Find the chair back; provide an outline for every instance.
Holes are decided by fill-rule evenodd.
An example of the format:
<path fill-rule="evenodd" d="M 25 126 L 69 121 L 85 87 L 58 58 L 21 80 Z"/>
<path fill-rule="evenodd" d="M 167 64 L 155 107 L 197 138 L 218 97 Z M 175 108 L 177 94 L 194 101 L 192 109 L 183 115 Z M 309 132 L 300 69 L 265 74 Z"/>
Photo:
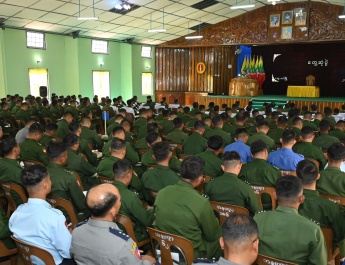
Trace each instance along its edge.
<path fill-rule="evenodd" d="M 214 211 L 216 211 L 219 215 L 219 221 L 221 226 L 225 221 L 231 214 L 236 214 L 234 213 L 249 215 L 249 211 L 245 208 L 243 207 L 230 204 L 223 203 L 212 201 L 210 201 L 212 207 Z"/>
<path fill-rule="evenodd" d="M 33 265 L 33 264 L 30 257 L 35 256 L 42 260 L 45 264 L 46 265 L 55 265 L 55 262 L 51 254 L 47 251 L 43 249 L 24 242 L 20 240 L 15 238 L 12 235 L 12 238 L 15 242 L 16 243 L 19 254 L 24 265 Z"/>
<path fill-rule="evenodd" d="M 204 174 L 203 179 L 203 180 L 196 188 L 195 186 L 196 191 L 197 189 L 202 195 L 204 191 L 204 186 L 210 181 L 214 178 L 210 177 L 211 176 L 205 176 Z"/>
<path fill-rule="evenodd" d="M 273 211 L 276 207 L 276 201 L 274 197 L 275 188 L 273 187 L 263 186 L 255 185 L 251 185 L 252 188 L 260 203 L 261 207 L 261 209 L 263 209 L 262 198 L 262 194 L 268 194 L 271 198 L 272 205 L 272 209 Z"/>
<path fill-rule="evenodd" d="M 11 265 L 17 265 L 17 255 L 18 251 L 17 248 L 11 249 L 9 249 L 7 248 L 2 240 L 0 240 L 0 258 L 9 257 Z"/>
<path fill-rule="evenodd" d="M 5 193 L 5 198 L 7 199 L 8 203 L 7 216 L 9 217 L 11 213 L 15 211 L 17 207 L 11 193 L 11 191 L 17 193 L 20 197 L 23 203 L 26 203 L 28 200 L 27 196 L 23 187 L 17 184 L 8 182 L 0 182 L 0 184 Z"/>
<path fill-rule="evenodd" d="M 64 209 L 67 213 L 70 219 L 73 228 L 79 223 L 78 219 L 72 204 L 71 202 L 65 199 L 60 198 L 52 196 L 48 196 L 46 199 L 47 201 L 52 207 L 57 208 L 59 207 Z"/>
<path fill-rule="evenodd" d="M 309 86 L 314 86 L 315 84 L 315 76 L 311 75 L 310 75 L 306 77 L 306 85 Z"/>
<path fill-rule="evenodd" d="M 174 246 L 178 248 L 181 251 L 185 258 L 187 265 L 191 265 L 194 259 L 194 250 L 193 245 L 190 241 L 183 237 L 168 233 L 155 229 L 148 227 L 147 230 L 149 234 L 151 243 L 154 250 L 154 240 L 158 242 L 160 247 L 161 255 L 161 264 L 168 265 L 174 265 L 172 258 L 171 253 L 171 247 Z M 155 254 L 156 258 L 157 258 L 156 252 Z"/>
<path fill-rule="evenodd" d="M 28 167 L 34 165 L 39 165 L 44 166 L 44 164 L 38 161 L 32 160 L 22 160 L 23 164 L 24 162 L 24 167 Z"/>
<path fill-rule="evenodd" d="M 258 256 L 255 264 L 258 265 L 267 265 L 271 264 L 288 265 L 297 265 L 297 264 L 285 261 L 278 259 L 263 255 L 259 254 Z"/>
<path fill-rule="evenodd" d="M 179 151 L 181 154 L 182 150 L 182 145 L 174 142 L 168 142 L 171 152 L 172 150 L 173 155 L 178 156 L 177 150 L 181 150 Z"/>
<path fill-rule="evenodd" d="M 328 255 L 327 261 L 330 262 L 330 261 L 335 260 L 335 264 L 340 264 L 340 255 L 339 248 L 336 248 L 334 252 L 333 251 L 333 230 L 329 227 L 321 227 L 321 229 L 325 239 L 327 250 L 327 257 Z"/>
<path fill-rule="evenodd" d="M 280 171 L 283 177 L 284 176 L 289 175 L 296 176 L 297 176 L 297 175 L 296 171 L 286 170 L 284 170 L 280 169 Z"/>
<path fill-rule="evenodd" d="M 112 184 L 114 180 L 103 176 L 98 176 L 99 179 L 102 184 L 106 183 L 111 184 Z"/>
<path fill-rule="evenodd" d="M 320 196 L 326 198 L 335 203 L 338 204 L 345 206 L 345 197 L 336 196 L 327 194 L 320 194 Z"/>

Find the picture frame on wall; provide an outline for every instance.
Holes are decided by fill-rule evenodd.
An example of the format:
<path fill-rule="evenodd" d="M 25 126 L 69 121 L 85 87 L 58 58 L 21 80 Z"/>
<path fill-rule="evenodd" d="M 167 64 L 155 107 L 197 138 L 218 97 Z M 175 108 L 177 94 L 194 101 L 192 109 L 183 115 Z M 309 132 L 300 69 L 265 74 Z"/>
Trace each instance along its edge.
<path fill-rule="evenodd" d="M 282 15 L 278 14 L 274 14 L 270 15 L 270 27 L 279 27 L 280 25 L 280 16 Z"/>
<path fill-rule="evenodd" d="M 293 16 L 293 11 L 291 10 L 289 11 L 284 11 L 282 15 L 282 24 L 292 24 Z"/>
<path fill-rule="evenodd" d="M 282 27 L 281 34 L 281 39 L 286 39 L 284 40 L 292 39 L 292 26 L 284 26 L 286 27 Z"/>
<path fill-rule="evenodd" d="M 307 17 L 307 12 L 298 12 L 296 13 L 295 14 L 295 26 L 304 26 L 306 25 Z"/>

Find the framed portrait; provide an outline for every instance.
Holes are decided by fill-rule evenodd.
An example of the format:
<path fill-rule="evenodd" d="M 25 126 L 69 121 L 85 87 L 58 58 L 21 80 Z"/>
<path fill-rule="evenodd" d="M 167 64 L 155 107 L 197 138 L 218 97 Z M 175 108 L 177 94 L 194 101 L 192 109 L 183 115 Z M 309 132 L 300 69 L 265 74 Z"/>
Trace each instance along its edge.
<path fill-rule="evenodd" d="M 281 39 L 292 39 L 292 26 L 285 26 L 287 27 L 282 27 L 281 35 Z"/>
<path fill-rule="evenodd" d="M 295 13 L 295 26 L 305 26 L 306 24 L 307 12 L 299 12 Z"/>
<path fill-rule="evenodd" d="M 270 15 L 270 27 L 279 27 L 280 25 L 280 16 L 282 15 L 278 14 L 274 14 Z"/>
<path fill-rule="evenodd" d="M 293 12 L 292 10 L 290 11 L 284 11 L 282 17 L 282 24 L 292 24 L 293 16 Z"/>

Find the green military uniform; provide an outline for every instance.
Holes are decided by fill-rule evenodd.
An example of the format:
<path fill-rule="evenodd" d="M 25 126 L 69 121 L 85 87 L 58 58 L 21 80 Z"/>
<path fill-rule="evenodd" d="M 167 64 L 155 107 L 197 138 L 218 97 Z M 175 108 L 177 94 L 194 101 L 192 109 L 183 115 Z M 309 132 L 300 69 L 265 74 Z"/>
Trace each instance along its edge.
<path fill-rule="evenodd" d="M 16 105 L 11 109 L 11 113 L 14 115 L 22 108 Z"/>
<path fill-rule="evenodd" d="M 102 140 L 98 135 L 96 132 L 85 126 L 82 126 L 82 131 L 80 137 L 82 139 L 93 145 L 93 148 L 96 149 L 102 149 L 103 145 L 103 141 Z"/>
<path fill-rule="evenodd" d="M 168 133 L 167 137 L 166 137 L 168 141 L 171 141 L 180 144 L 182 144 L 188 136 L 188 134 L 184 132 L 180 129 L 175 129 L 175 130 L 169 133 Z"/>
<path fill-rule="evenodd" d="M 72 106 L 69 106 L 65 108 L 64 113 L 68 112 L 72 113 L 73 116 L 75 121 L 79 120 L 79 112 L 76 108 Z"/>
<path fill-rule="evenodd" d="M 125 158 L 129 161 L 130 161 L 133 166 L 139 162 L 139 156 L 138 154 L 129 143 L 126 143 L 126 154 Z M 103 146 L 102 151 L 103 155 L 106 157 L 107 157 L 111 156 L 110 149 L 112 140 L 110 140 Z"/>
<path fill-rule="evenodd" d="M 81 179 L 83 186 L 85 190 L 89 190 L 92 186 L 99 184 L 98 178 L 97 180 L 96 177 L 96 168 L 93 166 L 88 162 L 80 155 L 75 151 L 69 148 L 68 153 L 68 158 L 66 166 L 67 169 L 72 170 L 78 173 Z"/>
<path fill-rule="evenodd" d="M 86 155 L 87 158 L 89 163 L 93 165 L 93 166 L 97 166 L 99 161 L 98 162 L 97 156 L 96 154 L 92 152 L 92 151 L 88 145 L 88 143 L 84 140 L 79 138 L 79 147 L 78 151 L 81 152 Z"/>
<path fill-rule="evenodd" d="M 323 227 L 328 227 L 332 228 L 333 232 L 333 250 L 338 247 L 340 242 L 344 240 L 345 229 L 344 222 L 344 216 L 341 211 L 340 207 L 336 204 L 323 197 L 319 196 L 319 192 L 314 190 L 304 189 L 303 194 L 305 198 L 303 203 L 300 206 L 298 210 L 299 214 L 317 223 Z M 340 244 L 341 257 L 344 257 L 345 251 L 344 244 Z"/>
<path fill-rule="evenodd" d="M 311 158 L 317 160 L 320 164 L 320 169 L 323 169 L 327 163 L 327 161 L 322 151 L 319 147 L 317 147 L 311 143 L 307 142 L 299 142 L 295 144 L 292 149 L 295 153 L 301 154 L 306 158 Z"/>
<path fill-rule="evenodd" d="M 314 145 L 318 147 L 323 149 L 327 149 L 334 143 L 339 143 L 339 139 L 333 136 L 331 136 L 327 134 L 322 134 L 319 136 L 315 137 L 312 143 Z"/>
<path fill-rule="evenodd" d="M 301 130 L 300 129 L 296 127 L 292 127 L 292 129 L 295 133 L 297 138 L 298 137 L 299 137 L 301 133 Z"/>
<path fill-rule="evenodd" d="M 114 109 L 110 106 L 107 105 L 102 108 L 102 112 L 106 111 L 107 112 L 109 113 L 110 118 L 115 116 L 116 115 Z"/>
<path fill-rule="evenodd" d="M 317 190 L 322 194 L 328 194 L 336 196 L 345 197 L 345 173 L 340 170 L 340 168 L 328 166 L 327 168 L 321 171 L 320 172 L 320 179 L 316 181 L 317 186 Z"/>
<path fill-rule="evenodd" d="M 311 122 L 314 123 L 318 128 L 320 121 L 321 120 L 316 119 L 315 119 Z"/>
<path fill-rule="evenodd" d="M 55 116 L 52 111 L 48 108 L 43 108 L 41 111 L 42 116 L 45 118 L 50 118 L 54 124 L 55 122 L 56 124 L 57 120 Z"/>
<path fill-rule="evenodd" d="M 133 140 L 132 135 L 128 132 L 125 131 L 125 141 L 130 144 L 132 145 L 133 144 Z"/>
<path fill-rule="evenodd" d="M 277 129 L 278 128 L 277 123 L 277 121 L 273 120 L 269 122 L 269 128 L 272 129 Z"/>
<path fill-rule="evenodd" d="M 163 120 L 163 115 L 161 114 L 157 114 L 159 115 L 155 116 L 155 120 L 158 121 L 159 121 Z"/>
<path fill-rule="evenodd" d="M 143 126 L 142 128 L 141 126 L 138 132 L 137 138 L 140 139 L 145 138 L 147 135 L 147 126 Z"/>
<path fill-rule="evenodd" d="M 39 142 L 43 147 L 48 148 L 46 147 L 50 144 L 49 143 L 54 141 L 54 138 L 46 134 L 43 134 L 40 140 L 39 141 Z"/>
<path fill-rule="evenodd" d="M 156 217 L 155 226 L 159 230 L 181 236 L 186 238 L 192 242 L 194 249 L 194 258 L 211 258 L 215 256 L 218 259 L 221 254 L 220 247 L 218 242 L 221 235 L 221 230 L 219 223 L 214 214 L 211 206 L 208 200 L 204 197 L 188 183 L 181 180 L 179 180 L 177 184 L 168 186 L 160 191 L 157 196 L 155 202 L 155 213 Z"/>
<path fill-rule="evenodd" d="M 259 253 L 265 255 L 301 265 L 316 265 L 327 264 L 327 251 L 325 241 L 321 230 L 318 225 L 298 214 L 297 210 L 289 207 L 278 206 L 275 211 L 264 212 L 256 214 L 254 218 L 258 226 L 260 242 L 259 243 Z"/>
<path fill-rule="evenodd" d="M 232 125 L 231 127 L 228 123 L 223 123 L 223 125 L 222 130 L 228 133 L 230 133 L 231 129 Z"/>
<path fill-rule="evenodd" d="M 196 132 L 193 132 L 193 134 L 187 137 L 185 141 L 183 143 L 183 152 L 184 154 L 193 155 L 203 152 L 207 149 L 207 141 L 203 136 Z"/>
<path fill-rule="evenodd" d="M 167 120 L 163 119 L 160 123 L 159 121 L 159 126 L 163 127 L 162 128 L 162 132 L 165 134 L 167 134 L 173 131 L 174 129 L 173 121 L 171 120 Z"/>
<path fill-rule="evenodd" d="M 49 108 L 51 109 L 50 110 L 52 114 L 56 117 L 61 117 L 61 113 L 59 108 L 57 106 L 53 106 Z"/>
<path fill-rule="evenodd" d="M 43 108 L 43 104 L 41 103 L 37 103 L 37 107 L 39 110 L 40 112 Z"/>
<path fill-rule="evenodd" d="M 203 160 L 205 164 L 204 170 L 204 174 L 211 177 L 215 178 L 218 177 L 223 174 L 223 171 L 221 167 L 223 164 L 223 160 L 221 159 L 211 151 L 209 150 L 207 150 L 203 152 L 196 155 Z"/>
<path fill-rule="evenodd" d="M 139 117 L 134 123 L 133 126 L 134 130 L 136 130 L 138 132 L 141 126 L 142 128 L 143 126 L 146 127 L 147 123 L 147 119 L 143 117 Z"/>
<path fill-rule="evenodd" d="M 267 136 L 274 140 L 275 144 L 281 144 L 280 140 L 282 137 L 284 130 L 285 129 L 278 128 L 276 129 L 275 130 L 268 133 Z"/>
<path fill-rule="evenodd" d="M 197 120 L 196 118 L 192 118 L 194 119 L 190 119 L 186 125 L 186 127 L 194 127 L 194 125 Z"/>
<path fill-rule="evenodd" d="M 56 137 L 62 138 L 67 134 L 70 132 L 69 129 L 69 125 L 65 119 L 60 120 L 62 121 L 57 122 L 58 128 L 56 133 Z"/>
<path fill-rule="evenodd" d="M 222 130 L 221 128 L 216 127 L 206 132 L 205 133 L 205 138 L 207 138 L 207 139 L 214 135 L 218 135 L 222 137 L 223 139 L 223 147 L 227 146 L 228 144 L 232 143 L 232 138 L 230 134 Z"/>
<path fill-rule="evenodd" d="M 15 124 L 16 124 L 16 120 L 13 116 L 9 110 L 2 110 L 0 113 L 0 118 L 5 119 L 9 119 Z"/>
<path fill-rule="evenodd" d="M 210 200 L 239 206 L 247 208 L 252 215 L 261 210 L 260 204 L 252 188 L 247 184 L 242 181 L 234 174 L 225 172 L 222 176 L 212 180 L 208 183 L 205 189 L 205 193 L 209 196 Z"/>
<path fill-rule="evenodd" d="M 345 141 L 345 133 L 341 130 L 337 128 L 334 128 L 333 131 L 329 131 L 328 135 L 329 134 L 331 136 L 335 137 L 339 139 L 339 141 Z"/>
<path fill-rule="evenodd" d="M 244 127 L 238 124 L 234 124 L 230 127 L 229 131 L 230 135 L 234 137 L 236 136 L 235 134 L 236 130 L 240 128 L 244 128 Z"/>
<path fill-rule="evenodd" d="M 135 149 L 147 149 L 151 148 L 149 147 L 147 142 L 146 139 L 147 138 L 143 138 L 139 140 L 135 143 L 135 146 L 134 144 Z"/>
<path fill-rule="evenodd" d="M 12 234 L 10 230 L 8 225 L 9 219 L 6 215 L 4 211 L 1 208 L 0 211 L 0 239 L 8 249 L 12 249 L 16 248 L 15 242 L 11 239 L 11 236 Z"/>
<path fill-rule="evenodd" d="M 157 165 L 156 160 L 154 160 L 152 156 L 153 154 L 153 153 L 152 149 L 149 149 L 148 151 L 143 154 L 141 159 L 142 165 L 147 167 Z M 180 171 L 181 161 L 176 158 L 177 157 L 173 155 L 170 160 L 169 163 L 169 167 L 176 172 L 178 172 Z"/>
<path fill-rule="evenodd" d="M 40 144 L 40 143 L 33 139 L 26 138 L 20 145 L 20 149 L 21 149 L 20 155 L 21 159 L 26 160 L 33 160 L 38 161 L 42 163 L 46 166 L 47 166 L 49 162 L 46 154 L 46 150 L 45 147 Z"/>
<path fill-rule="evenodd" d="M 115 127 L 120 126 L 120 124 L 116 122 L 115 122 L 111 124 L 107 127 L 107 133 L 108 135 L 112 135 L 112 132 Z"/>
<path fill-rule="evenodd" d="M 4 157 L 4 158 L 0 159 L 0 181 L 9 182 L 17 184 L 22 186 L 21 176 L 22 168 L 17 160 Z M 17 206 L 23 203 L 23 202 L 18 194 L 14 192 L 10 192 Z"/>
<path fill-rule="evenodd" d="M 250 146 L 253 142 L 257 140 L 261 140 L 267 144 L 269 151 L 278 149 L 276 147 L 275 141 L 264 133 L 262 132 L 258 132 L 258 133 L 254 135 L 249 137 L 246 144 Z"/>
<path fill-rule="evenodd" d="M 308 126 L 312 128 L 314 132 L 315 131 L 318 131 L 318 126 L 314 123 L 308 120 L 303 120 L 303 127 L 307 127 Z"/>
<path fill-rule="evenodd" d="M 89 108 L 93 115 L 94 116 L 100 117 L 102 112 L 101 108 L 100 107 L 100 106 L 95 103 L 92 103 Z"/>
<path fill-rule="evenodd" d="M 50 195 L 56 197 L 65 199 L 70 201 L 74 207 L 78 220 L 81 221 L 85 220 L 89 215 L 86 206 L 85 201 L 85 197 L 81 189 L 78 184 L 77 180 L 74 174 L 66 169 L 62 166 L 54 163 L 50 163 L 47 167 L 48 172 L 50 176 L 52 185 Z M 61 210 L 68 220 L 68 214 L 62 209 Z"/>
<path fill-rule="evenodd" d="M 29 111 L 29 115 L 32 116 L 41 116 L 39 111 L 37 107 L 35 106 L 30 106 L 29 110 L 27 111 Z"/>
<path fill-rule="evenodd" d="M 139 197 L 133 192 L 131 192 L 125 184 L 114 179 L 113 185 L 118 189 L 121 196 L 121 207 L 119 213 L 124 215 L 130 218 L 132 222 L 135 235 L 137 242 L 139 242 L 149 238 L 146 228 L 152 225 L 155 217 L 153 209 L 147 210 L 145 208 L 141 202 Z"/>
<path fill-rule="evenodd" d="M 15 117 L 16 115 L 16 119 L 23 120 L 26 122 L 28 122 L 29 118 L 30 120 L 30 115 L 28 111 L 23 111 L 25 110 L 21 109 L 16 113 Z"/>
<path fill-rule="evenodd" d="M 336 122 L 333 116 L 327 116 L 329 117 L 324 117 L 323 120 L 325 120 L 329 121 L 331 127 L 333 128 L 335 126 Z"/>
<path fill-rule="evenodd" d="M 192 119 L 191 116 L 187 115 L 182 115 L 181 118 L 184 124 L 186 124 Z"/>

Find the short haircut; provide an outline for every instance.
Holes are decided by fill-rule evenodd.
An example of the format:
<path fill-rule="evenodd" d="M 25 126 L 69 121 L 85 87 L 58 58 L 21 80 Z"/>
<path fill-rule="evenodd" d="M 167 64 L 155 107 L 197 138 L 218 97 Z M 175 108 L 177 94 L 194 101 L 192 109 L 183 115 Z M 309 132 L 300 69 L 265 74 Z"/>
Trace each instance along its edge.
<path fill-rule="evenodd" d="M 217 135 L 213 135 L 210 137 L 209 138 L 207 142 L 207 146 L 211 149 L 215 151 L 220 150 L 218 149 L 222 148 L 223 144 L 223 138 L 221 136 Z"/>
<path fill-rule="evenodd" d="M 316 111 L 317 109 L 317 105 L 316 104 L 312 104 L 311 106 L 311 110 Z"/>
<path fill-rule="evenodd" d="M 312 117 L 312 113 L 310 111 L 306 111 L 304 114 L 304 118 L 309 119 L 313 118 Z"/>
<path fill-rule="evenodd" d="M 328 120 L 322 119 L 324 120 L 321 120 L 319 124 L 319 128 L 321 132 L 327 132 L 330 128 L 330 124 Z"/>
<path fill-rule="evenodd" d="M 299 122 L 302 122 L 302 119 L 299 117 L 294 117 L 292 123 L 293 121 L 293 125 L 298 125 Z"/>
<path fill-rule="evenodd" d="M 48 176 L 48 172 L 45 166 L 39 165 L 32 165 L 27 167 L 26 167 L 22 170 L 21 175 L 21 180 L 24 186 L 26 187 L 30 187 L 35 186 L 42 182 L 42 180 Z"/>
<path fill-rule="evenodd" d="M 282 126 L 287 124 L 287 118 L 283 116 L 279 116 L 281 117 L 278 117 L 278 125 L 281 125 Z"/>
<path fill-rule="evenodd" d="M 242 161 L 241 160 L 240 155 L 235 151 L 228 151 L 230 152 L 225 152 L 223 156 L 223 163 L 226 168 L 230 168 Z"/>
<path fill-rule="evenodd" d="M 145 126 L 147 126 L 147 133 L 158 132 L 159 128 L 159 127 L 157 122 L 151 122 L 153 123 L 149 123 Z"/>
<path fill-rule="evenodd" d="M 111 146 L 110 145 L 111 150 L 117 151 L 122 150 L 126 148 L 126 141 L 115 137 L 115 138 L 112 139 Z"/>
<path fill-rule="evenodd" d="M 318 175 L 319 171 L 315 163 L 309 160 L 306 159 L 301 161 L 297 164 L 296 172 L 298 178 L 300 178 L 303 184 L 308 185 L 312 184 L 315 182 Z"/>
<path fill-rule="evenodd" d="M 139 115 L 142 115 L 146 113 L 148 111 L 144 108 L 140 108 L 142 109 L 139 109 Z"/>
<path fill-rule="evenodd" d="M 180 170 L 180 174 L 182 178 L 192 180 L 190 181 L 195 181 L 198 177 L 203 175 L 204 169 L 204 163 L 202 159 L 196 156 L 191 156 L 186 158 L 182 161 L 182 162 Z"/>
<path fill-rule="evenodd" d="M 329 107 L 325 107 L 324 109 L 324 113 L 327 117 L 328 116 L 332 114 L 332 109 Z"/>
<path fill-rule="evenodd" d="M 294 176 L 288 175 L 285 176 L 280 178 L 279 178 L 276 183 L 276 191 L 278 202 L 282 201 L 283 202 L 290 202 L 294 203 L 298 202 L 298 197 L 302 192 L 303 188 L 302 183 L 300 179 Z"/>
<path fill-rule="evenodd" d="M 264 121 L 265 121 L 265 119 L 263 115 L 259 115 L 255 116 L 255 123 L 258 124 Z"/>
<path fill-rule="evenodd" d="M 179 117 L 177 117 L 173 119 L 173 124 L 174 128 L 178 129 L 179 128 L 183 125 L 183 120 Z"/>
<path fill-rule="evenodd" d="M 192 107 L 193 105 L 194 110 L 196 107 L 197 109 L 199 105 L 198 102 L 193 102 Z"/>
<path fill-rule="evenodd" d="M 268 150 L 268 148 L 265 142 L 259 139 L 255 141 L 250 145 L 251 154 L 254 155 L 265 150 Z"/>
<path fill-rule="evenodd" d="M 261 122 L 257 123 L 256 127 L 259 129 L 261 129 L 265 127 L 268 128 L 269 126 L 268 122 L 266 121 L 259 121 Z M 259 114 L 257 117 L 260 116 Z"/>
<path fill-rule="evenodd" d="M 69 111 L 65 111 L 63 116 L 65 117 L 70 116 L 74 117 L 72 113 Z M 69 102 L 72 103 L 72 102 L 73 101 Z"/>
<path fill-rule="evenodd" d="M 214 107 L 214 111 L 219 111 L 220 108 L 219 105 L 215 105 Z"/>
<path fill-rule="evenodd" d="M 243 128 L 237 128 L 235 131 L 235 135 L 237 139 L 242 139 L 246 137 L 247 135 L 248 137 L 248 133 L 247 129 Z"/>
<path fill-rule="evenodd" d="M 13 149 L 17 146 L 17 142 L 16 142 L 15 138 L 11 137 L 6 139 L 5 139 L 0 142 L 0 149 L 3 156 L 5 156 L 11 153 Z"/>
<path fill-rule="evenodd" d="M 47 156 L 50 161 L 52 161 L 60 157 L 63 153 L 67 152 L 67 148 L 65 143 L 63 142 L 50 142 L 47 148 Z"/>
<path fill-rule="evenodd" d="M 118 125 L 119 126 L 115 126 L 112 131 L 112 135 L 117 135 L 117 134 L 122 132 L 125 133 L 125 131 L 122 126 Z"/>
<path fill-rule="evenodd" d="M 45 126 L 45 130 L 46 132 L 50 131 L 48 132 L 52 131 L 56 131 L 58 129 L 58 125 L 55 123 L 49 123 Z"/>
<path fill-rule="evenodd" d="M 84 124 L 90 122 L 91 124 L 91 120 L 89 116 L 82 116 L 81 120 L 81 124 Z"/>
<path fill-rule="evenodd" d="M 124 118 L 121 122 L 121 124 L 120 122 L 121 126 L 127 126 L 131 127 L 131 122 L 128 120 Z"/>
<path fill-rule="evenodd" d="M 286 131 L 285 129 L 282 135 L 282 142 L 285 144 L 287 144 L 291 142 L 296 139 L 296 134 L 294 130 L 290 129 L 286 129 Z"/>
<path fill-rule="evenodd" d="M 159 133 L 155 132 L 152 132 L 148 133 L 145 139 L 146 139 L 147 143 L 151 145 L 153 143 L 160 137 Z"/>
<path fill-rule="evenodd" d="M 183 108 L 184 115 L 185 114 L 189 114 L 190 112 L 190 107 L 186 106 Z M 164 110 L 163 112 L 163 117 L 164 115 Z"/>
<path fill-rule="evenodd" d="M 311 136 L 315 133 L 314 132 L 312 128 L 313 127 L 307 126 L 303 127 L 301 130 L 301 134 L 300 134 L 303 139 L 307 139 L 311 137 L 313 137 Z"/>
<path fill-rule="evenodd" d="M 132 169 L 131 163 L 128 160 L 124 159 L 116 161 L 113 165 L 113 175 L 115 179 L 122 179 L 125 177 L 129 170 L 133 170 Z"/>
<path fill-rule="evenodd" d="M 333 161 L 340 161 L 344 159 L 345 157 L 345 146 L 344 146 L 340 143 L 333 143 L 327 150 L 328 160 Z"/>
<path fill-rule="evenodd" d="M 76 134 L 72 133 L 68 133 L 70 134 L 66 134 L 63 138 L 63 141 L 66 145 L 67 148 L 69 148 L 78 143 L 79 142 L 79 138 Z"/>
<path fill-rule="evenodd" d="M 222 122 L 222 117 L 220 116 L 215 116 L 212 118 L 212 122 L 214 126 L 217 126 L 221 124 Z"/>
<path fill-rule="evenodd" d="M 69 127 L 70 132 L 75 133 L 76 133 L 79 128 L 81 127 L 79 122 L 78 121 L 74 121 L 70 123 L 68 127 Z"/>
<path fill-rule="evenodd" d="M 195 120 L 194 126 L 194 130 L 198 130 L 206 128 L 205 127 L 205 122 L 201 120 L 202 121 L 197 120 L 196 122 Z"/>
<path fill-rule="evenodd" d="M 153 154 L 155 158 L 156 161 L 159 162 L 166 160 L 168 157 L 170 152 L 170 148 L 168 143 L 166 142 L 161 141 L 156 143 L 152 146 Z"/>
<path fill-rule="evenodd" d="M 116 203 L 118 199 L 118 198 L 115 194 L 108 192 L 106 192 L 102 198 L 98 203 L 91 206 L 88 203 L 88 199 L 89 191 L 86 196 L 86 205 L 92 216 L 97 217 L 104 217 L 108 212 Z"/>
<path fill-rule="evenodd" d="M 241 122 L 245 121 L 245 117 L 246 118 L 244 114 L 242 113 L 237 113 L 235 116 L 235 120 Z"/>
<path fill-rule="evenodd" d="M 32 124 L 31 124 L 29 128 L 29 133 L 39 133 L 43 134 L 44 130 L 44 129 L 43 125 L 37 122 Z"/>
<path fill-rule="evenodd" d="M 240 243 L 244 241 L 251 241 L 253 238 L 258 236 L 258 227 L 256 223 L 253 218 L 247 215 L 235 213 L 230 215 L 222 225 L 222 234 L 223 238 L 226 243 Z"/>

